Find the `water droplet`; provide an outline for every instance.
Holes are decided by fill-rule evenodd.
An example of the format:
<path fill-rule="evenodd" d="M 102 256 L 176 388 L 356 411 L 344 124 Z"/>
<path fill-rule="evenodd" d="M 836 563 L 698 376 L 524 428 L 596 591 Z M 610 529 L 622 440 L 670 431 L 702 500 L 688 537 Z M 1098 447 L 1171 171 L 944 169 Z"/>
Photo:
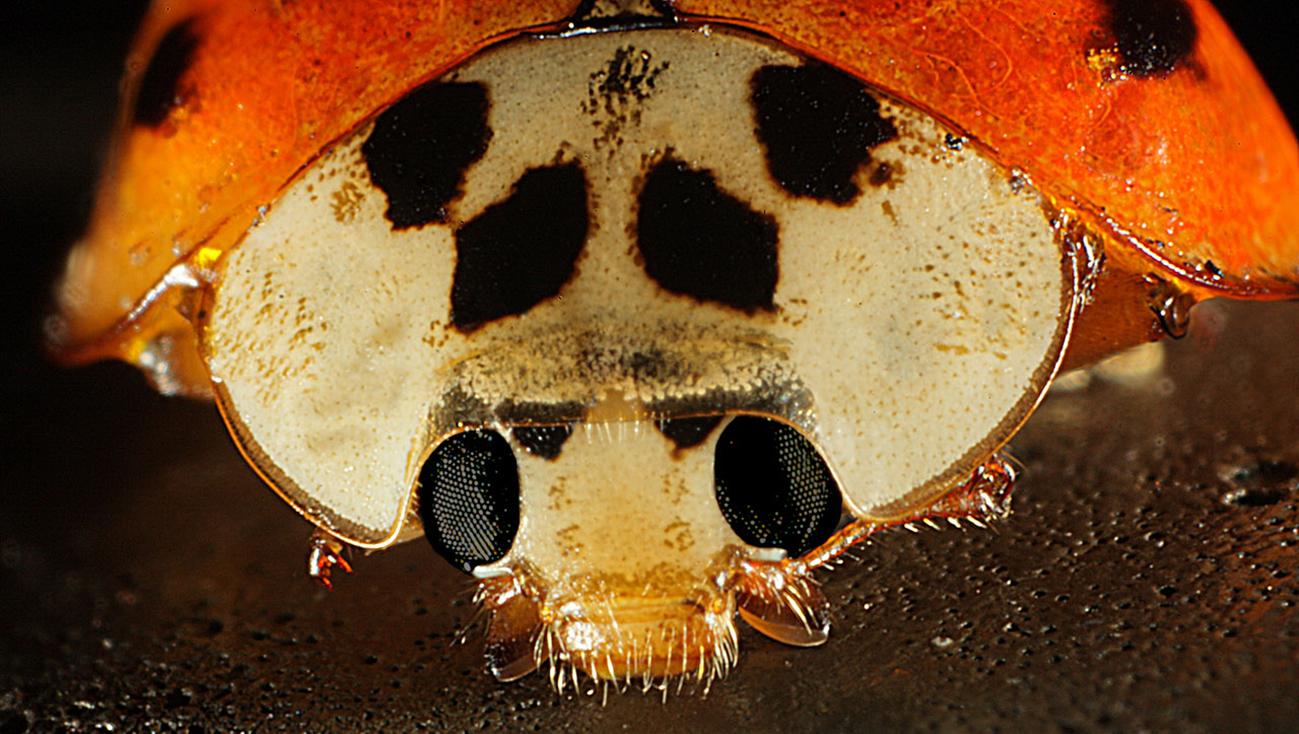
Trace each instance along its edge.
<path fill-rule="evenodd" d="M 128 251 L 128 258 L 131 265 L 135 267 L 139 267 L 143 265 L 149 257 L 151 251 L 151 247 L 148 241 L 144 240 L 137 243 L 130 247 Z"/>
<path fill-rule="evenodd" d="M 1299 466 L 1285 461 L 1262 458 L 1221 466 L 1218 471 L 1219 478 L 1234 488 L 1222 494 L 1222 501 L 1226 504 L 1239 507 L 1259 507 L 1275 504 L 1299 488 Z"/>

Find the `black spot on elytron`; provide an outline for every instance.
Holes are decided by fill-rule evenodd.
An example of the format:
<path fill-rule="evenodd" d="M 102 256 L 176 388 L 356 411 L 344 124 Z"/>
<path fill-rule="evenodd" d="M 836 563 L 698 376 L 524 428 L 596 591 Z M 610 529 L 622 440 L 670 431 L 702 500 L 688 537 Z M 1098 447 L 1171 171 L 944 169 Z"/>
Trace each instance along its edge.
<path fill-rule="evenodd" d="M 589 224 L 586 177 L 579 164 L 569 163 L 532 169 L 519 178 L 507 199 L 491 206 L 456 231 L 457 258 L 451 295 L 451 324 L 465 333 L 501 317 L 524 313 L 542 301 L 556 295 L 571 276 L 586 238 Z"/>
<path fill-rule="evenodd" d="M 774 292 L 778 277 L 777 249 L 778 229 L 773 217 L 754 211 L 745 203 L 720 189 L 710 171 L 690 169 L 685 163 L 666 158 L 649 169 L 639 196 L 636 229 L 637 242 L 648 275 L 666 290 L 704 301 L 713 301 L 750 313 L 758 309 L 774 311 Z"/>
<path fill-rule="evenodd" d="M 487 119 L 489 104 L 487 89 L 480 83 L 452 83 L 432 82 L 415 89 L 378 116 L 372 132 L 361 149 L 373 183 L 385 192 L 388 203 L 386 215 L 396 230 L 448 221 L 447 206 L 460 196 L 466 170 L 484 155 L 492 135 Z"/>
<path fill-rule="evenodd" d="M 514 439 L 530 454 L 548 460 L 553 460 L 559 456 L 563 445 L 572 434 L 572 426 L 566 425 L 517 426 L 511 429 Z"/>
<path fill-rule="evenodd" d="M 834 68 L 821 64 L 809 64 L 801 67 L 769 66 L 758 69 L 751 80 L 751 100 L 755 113 L 758 137 L 765 149 L 768 170 L 781 187 L 795 196 L 812 198 L 841 205 L 849 203 L 861 193 L 854 179 L 859 169 L 869 161 L 871 148 L 897 138 L 898 132 L 892 121 L 880 116 L 878 102 L 858 80 Z"/>
<path fill-rule="evenodd" d="M 142 78 L 133 107 L 133 120 L 135 124 L 155 128 L 166 121 L 172 109 L 184 104 L 187 93 L 180 85 L 180 81 L 191 64 L 199 40 L 192 29 L 193 19 L 175 25 L 163 37 L 154 51 Z"/>
<path fill-rule="evenodd" d="M 1107 0 L 1111 10 L 1110 23 L 1121 59 L 1120 68 L 1124 73 L 1137 77 L 1165 76 L 1187 60 L 1193 52 L 1199 34 L 1191 9 L 1184 0 Z"/>
<path fill-rule="evenodd" d="M 688 449 L 700 444 L 707 438 L 720 422 L 724 416 L 700 416 L 695 417 L 661 420 L 655 423 L 659 431 L 674 443 L 678 450 Z"/>

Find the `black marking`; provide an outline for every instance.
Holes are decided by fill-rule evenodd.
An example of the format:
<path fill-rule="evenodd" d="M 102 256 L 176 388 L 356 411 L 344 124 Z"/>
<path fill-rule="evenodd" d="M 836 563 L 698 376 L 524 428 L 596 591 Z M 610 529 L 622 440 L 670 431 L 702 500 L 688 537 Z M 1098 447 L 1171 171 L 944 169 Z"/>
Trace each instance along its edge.
<path fill-rule="evenodd" d="M 480 83 L 452 83 L 432 82 L 415 89 L 377 117 L 371 134 L 361 148 L 372 180 L 386 195 L 388 203 L 386 215 L 395 229 L 404 229 L 448 221 L 447 205 L 461 197 L 466 170 L 484 155 L 492 136 L 488 121 L 489 102 L 487 89 Z"/>
<path fill-rule="evenodd" d="M 705 416 L 660 420 L 655 423 L 659 431 L 674 443 L 677 450 L 684 450 L 703 443 L 724 417 L 720 416 Z"/>
<path fill-rule="evenodd" d="M 636 380 L 646 382 L 663 382 L 681 378 L 680 365 L 672 363 L 658 348 L 652 348 L 636 350 L 626 357 L 624 361 L 626 371 L 630 373 Z"/>
<path fill-rule="evenodd" d="M 1191 9 L 1184 0 L 1106 0 L 1111 10 L 1110 23 L 1121 59 L 1120 69 L 1126 74 L 1137 77 L 1163 77 L 1187 62 L 1193 53 L 1198 36 L 1198 30 Z"/>
<path fill-rule="evenodd" d="M 751 99 L 757 123 L 757 135 L 765 149 L 768 171 L 788 193 L 843 205 L 852 202 L 862 191 L 854 180 L 858 171 L 869 161 L 871 148 L 898 138 L 897 130 L 892 121 L 881 116 L 879 104 L 860 81 L 834 68 L 821 64 L 810 64 L 801 67 L 767 66 L 756 71 L 751 81 Z"/>
<path fill-rule="evenodd" d="M 485 417 L 482 422 L 496 422 L 513 425 L 560 425 L 581 419 L 588 412 L 588 407 L 584 402 L 575 400 L 570 401 L 548 402 L 520 401 L 510 398 L 504 398 L 494 403 L 492 412 Z"/>
<path fill-rule="evenodd" d="M 439 397 L 432 410 L 432 425 L 445 428 L 460 425 L 557 425 L 579 420 L 587 413 L 588 407 L 584 402 L 578 401 L 543 402 L 519 401 L 509 398 L 489 401 L 455 382 L 466 375 L 460 369 L 461 363 L 451 368 L 451 387 Z"/>
<path fill-rule="evenodd" d="M 653 64 L 651 54 L 628 45 L 617 50 L 604 68 L 592 73 L 588 81 L 588 96 L 582 105 L 582 111 L 593 118 L 592 123 L 600 132 L 595 145 L 618 147 L 623 141 L 622 132 L 625 127 L 639 125 L 646 101 L 654 93 L 658 78 L 669 66 L 667 62 Z"/>
<path fill-rule="evenodd" d="M 967 141 L 966 138 L 953 135 L 949 133 L 945 135 L 944 144 L 949 150 L 956 151 L 961 151 Z"/>
<path fill-rule="evenodd" d="M 566 425 L 516 426 L 511 429 L 514 439 L 530 454 L 548 460 L 554 460 L 560 455 L 563 445 L 572 434 L 572 426 Z"/>
<path fill-rule="evenodd" d="M 619 30 L 617 31 L 670 26 L 675 25 L 677 19 L 670 0 L 583 0 L 569 19 L 569 25 L 576 31 L 584 31 L 588 29 L 597 29 L 602 31 Z"/>
<path fill-rule="evenodd" d="M 755 383 L 732 385 L 647 402 L 645 408 L 650 415 L 667 416 L 695 416 L 737 414 L 754 414 L 773 415 L 778 418 L 792 420 L 815 409 L 809 388 L 802 380 L 792 374 L 790 367 L 772 365 L 771 370 Z"/>
<path fill-rule="evenodd" d="M 647 174 L 639 196 L 636 229 L 637 242 L 648 275 L 666 290 L 706 301 L 713 301 L 750 313 L 760 309 L 774 312 L 774 292 L 778 277 L 777 249 L 778 229 L 773 217 L 754 211 L 747 204 L 720 189 L 710 171 L 691 169 L 681 161 L 666 159 L 654 165 Z"/>
<path fill-rule="evenodd" d="M 134 124 L 157 128 L 166 121 L 172 109 L 183 105 L 192 92 L 181 85 L 181 80 L 191 65 L 199 40 L 193 30 L 193 18 L 175 25 L 165 34 L 154 51 L 145 71 L 134 102 L 133 117 Z"/>
<path fill-rule="evenodd" d="M 556 295 L 572 275 L 577 258 L 586 239 L 589 225 L 586 176 L 578 164 L 570 163 L 533 169 L 523 174 L 504 201 L 492 205 L 456 232 L 457 259 L 451 296 L 451 324 L 465 333 L 501 317 L 524 313 L 542 301 Z"/>
<path fill-rule="evenodd" d="M 870 175 L 869 180 L 870 185 L 877 188 L 894 182 L 895 167 L 886 162 L 881 162 L 875 166 Z"/>
<path fill-rule="evenodd" d="M 588 106 L 597 106 L 596 98 L 604 99 L 604 105 L 612 114 L 615 97 L 625 103 L 632 99 L 642 102 L 649 98 L 653 92 L 660 74 L 668 68 L 667 62 L 652 67 L 650 54 L 627 45 L 617 50 L 605 69 L 592 75 L 588 91 L 589 97 Z"/>

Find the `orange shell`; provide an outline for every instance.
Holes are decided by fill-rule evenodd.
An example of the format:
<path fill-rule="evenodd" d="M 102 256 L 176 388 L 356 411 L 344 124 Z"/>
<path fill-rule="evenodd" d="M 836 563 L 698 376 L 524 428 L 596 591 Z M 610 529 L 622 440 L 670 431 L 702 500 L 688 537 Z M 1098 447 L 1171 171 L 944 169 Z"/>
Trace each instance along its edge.
<path fill-rule="evenodd" d="M 1188 0 L 1199 33 L 1189 60 L 1165 75 L 1139 79 L 1122 72 L 1106 22 L 1109 4 L 1071 0 L 914 0 L 824 3 L 784 0 L 677 0 L 674 8 L 686 20 L 725 22 L 758 30 L 857 74 L 872 84 L 930 111 L 978 141 L 1005 165 L 1019 168 L 1062 209 L 1104 236 L 1110 261 L 1133 273 L 1155 272 L 1200 295 L 1281 298 L 1299 296 L 1299 147 L 1268 90 L 1218 14 L 1203 0 Z M 171 266 L 195 253 L 217 254 L 234 245 L 289 180 L 329 144 L 400 95 L 496 40 L 533 28 L 556 28 L 577 9 L 578 0 L 512 2 L 331 0 L 157 0 L 149 12 L 128 62 L 127 90 L 137 89 L 152 52 L 169 29 L 188 20 L 197 44 L 178 83 L 178 102 L 157 127 L 131 125 L 128 102 L 88 234 L 74 249 L 58 293 L 59 314 L 50 333 L 53 350 L 70 361 L 118 355 L 142 363 L 138 350 L 151 336 L 189 325 L 169 309 L 125 318 Z M 1140 340 L 1149 326 L 1137 325 L 1096 352 Z M 173 358 L 193 389 L 200 367 L 182 354 Z"/>
<path fill-rule="evenodd" d="M 815 3 L 767 0 L 679 0 L 677 9 L 762 30 L 793 46 L 860 74 L 862 78 L 951 122 L 990 149 L 1003 165 L 1021 168 L 1044 190 L 1091 215 L 1098 230 L 1137 250 L 1174 276 L 1217 295 L 1282 298 L 1299 296 L 1299 148 L 1285 118 L 1255 68 L 1217 12 L 1205 0 L 1186 0 L 1198 32 L 1190 57 L 1167 74 L 1142 78 L 1121 72 L 1109 20 L 1115 0 L 1008 0 L 996 2 L 934 1 Z"/>

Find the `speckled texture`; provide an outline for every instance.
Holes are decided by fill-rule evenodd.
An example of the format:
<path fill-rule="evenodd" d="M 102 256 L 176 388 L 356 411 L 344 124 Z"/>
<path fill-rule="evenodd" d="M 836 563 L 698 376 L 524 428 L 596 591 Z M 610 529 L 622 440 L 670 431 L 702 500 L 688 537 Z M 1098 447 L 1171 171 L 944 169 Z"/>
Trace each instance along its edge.
<path fill-rule="evenodd" d="M 262 486 L 234 451 L 211 405 L 156 397 L 133 370 L 115 364 L 61 372 L 39 361 L 33 346 L 33 309 L 83 206 L 88 144 L 68 144 L 52 179 L 3 189 L 5 220 L 49 250 L 29 265 L 37 277 L 4 293 L 7 336 L 0 541 L 0 733 L 91 730 L 110 724 L 118 731 L 382 731 L 499 728 L 592 730 L 743 727 L 750 731 L 821 731 L 878 727 L 917 730 L 1293 730 L 1299 715 L 1299 444 L 1299 305 L 1246 305 L 1221 310 L 1171 347 L 1167 379 L 1142 392 L 1098 381 L 1082 392 L 1051 396 L 1013 445 L 1025 468 L 1011 518 L 992 531 L 890 532 L 826 578 L 836 624 L 822 649 L 793 650 L 745 631 L 739 667 L 705 697 L 648 695 L 556 696 L 540 675 L 499 685 L 485 671 L 477 632 L 453 644 L 473 618 L 466 581 L 419 542 L 354 560 L 358 570 L 327 594 L 305 578 L 307 526 Z M 96 98 L 48 107 L 59 92 L 21 97 L 42 114 L 83 114 Z M 79 78 L 81 66 L 65 62 L 67 79 Z"/>

